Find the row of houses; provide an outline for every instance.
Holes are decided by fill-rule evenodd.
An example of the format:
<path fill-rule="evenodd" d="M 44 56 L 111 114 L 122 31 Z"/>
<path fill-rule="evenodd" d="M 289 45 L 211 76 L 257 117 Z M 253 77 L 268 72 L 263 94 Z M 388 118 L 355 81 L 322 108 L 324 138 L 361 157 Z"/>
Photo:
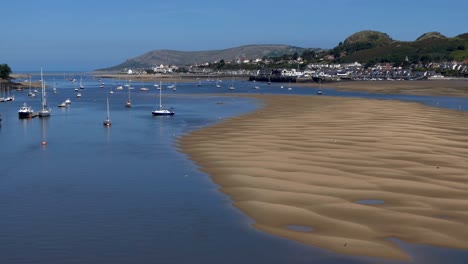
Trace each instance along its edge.
<path fill-rule="evenodd" d="M 209 64 L 198 64 L 184 67 L 183 71 L 190 73 L 207 75 L 214 74 L 264 76 L 273 75 L 290 78 L 309 78 L 316 77 L 336 79 L 392 79 L 409 78 L 421 75 L 416 73 L 410 69 L 427 69 L 422 73 L 429 77 L 437 74 L 437 69 L 448 69 L 460 72 L 462 75 L 468 73 L 468 61 L 459 62 L 455 61 L 439 63 L 419 64 L 411 65 L 409 69 L 399 66 L 395 66 L 391 63 L 379 63 L 367 68 L 359 62 L 347 63 L 330 63 L 324 62 L 307 64 L 306 67 L 299 67 L 304 62 L 300 57 L 288 64 L 293 65 L 297 65 L 297 69 L 293 68 L 284 68 L 278 69 L 273 67 L 269 69 L 257 70 L 243 70 L 245 69 L 219 71 L 205 66 Z M 154 74 L 168 74 L 180 72 L 181 68 L 173 65 L 165 65 L 161 64 L 150 69 Z M 265 62 L 265 60 L 259 59 L 252 60 L 244 59 L 238 59 L 230 63 L 252 63 Z M 126 69 L 126 74 L 147 74 L 146 69 Z M 303 68 L 303 70 L 298 69 Z"/>

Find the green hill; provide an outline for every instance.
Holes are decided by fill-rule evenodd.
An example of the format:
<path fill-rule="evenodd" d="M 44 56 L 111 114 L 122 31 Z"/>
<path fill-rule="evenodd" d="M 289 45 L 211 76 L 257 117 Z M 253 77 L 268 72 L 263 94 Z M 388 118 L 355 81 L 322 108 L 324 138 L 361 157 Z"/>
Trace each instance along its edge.
<path fill-rule="evenodd" d="M 196 51 L 157 50 L 151 51 L 137 57 L 129 59 L 118 65 L 103 69 L 98 69 L 103 71 L 118 70 L 125 68 L 144 68 L 162 64 L 168 65 L 167 64 L 180 66 L 192 64 L 198 64 L 218 61 L 222 59 L 228 61 L 247 58 L 248 59 L 260 58 L 274 56 L 281 56 L 284 54 L 293 54 L 296 52 L 300 54 L 306 49 L 287 45 L 248 45 L 238 47 L 220 50 Z"/>
<path fill-rule="evenodd" d="M 374 31 L 361 31 L 350 36 L 340 45 L 331 50 L 330 53 L 334 55 L 337 61 L 342 62 L 351 62 L 358 61 L 364 63 L 393 62 L 402 62 L 407 58 L 412 62 L 419 62 L 456 60 L 460 61 L 468 59 L 468 33 L 462 34 L 452 38 L 448 38 L 437 32 L 430 32 L 422 35 L 414 41 L 399 41 L 391 39 L 387 34 Z"/>

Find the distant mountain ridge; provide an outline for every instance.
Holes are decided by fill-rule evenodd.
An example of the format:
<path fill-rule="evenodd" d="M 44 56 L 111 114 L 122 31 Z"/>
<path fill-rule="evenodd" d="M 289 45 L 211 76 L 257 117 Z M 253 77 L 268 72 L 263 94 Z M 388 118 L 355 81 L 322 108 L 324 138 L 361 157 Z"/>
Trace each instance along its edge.
<path fill-rule="evenodd" d="M 384 63 L 388 62 L 398 64 L 409 62 L 437 62 L 453 60 L 461 61 L 468 60 L 468 33 L 463 33 L 453 37 L 447 37 L 438 32 L 430 32 L 423 34 L 413 41 L 401 41 L 392 39 L 388 34 L 371 30 L 364 30 L 352 34 L 333 49 L 309 48 L 304 48 L 288 45 L 276 45 L 272 44 L 262 45 L 249 45 L 219 50 L 196 51 L 154 50 L 133 58 L 128 59 L 124 62 L 118 65 L 103 69 L 97 71 L 115 71 L 124 69 L 147 68 L 161 64 L 181 66 L 216 62 L 222 59 L 227 62 L 238 59 L 253 59 L 267 57 L 280 57 L 284 55 L 291 55 L 297 52 L 300 57 L 305 51 L 312 50 L 316 52 L 325 51 L 316 59 L 331 61 L 338 63 L 359 62 L 366 64 Z"/>
<path fill-rule="evenodd" d="M 133 58 L 128 59 L 124 62 L 118 65 L 103 69 L 98 69 L 109 71 L 114 70 L 118 70 L 126 68 L 144 68 L 163 64 L 167 65 L 167 64 L 180 66 L 192 64 L 198 64 L 218 61 L 222 59 L 226 61 L 231 61 L 237 59 L 249 59 L 262 58 L 265 56 L 281 56 L 285 54 L 293 54 L 296 52 L 300 55 L 306 48 L 297 47 L 288 45 L 278 45 L 271 44 L 267 45 L 249 45 L 219 50 L 195 51 L 160 50 L 154 50 Z"/>

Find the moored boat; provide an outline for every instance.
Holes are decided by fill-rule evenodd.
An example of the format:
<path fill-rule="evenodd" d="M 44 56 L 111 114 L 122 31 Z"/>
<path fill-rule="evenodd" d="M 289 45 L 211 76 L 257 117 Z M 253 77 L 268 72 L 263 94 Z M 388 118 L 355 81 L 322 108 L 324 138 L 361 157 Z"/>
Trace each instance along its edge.
<path fill-rule="evenodd" d="M 109 97 L 107 97 L 107 116 L 105 120 L 103 121 L 103 125 L 107 127 L 110 127 L 111 125 L 110 117 L 109 104 Z"/>
<path fill-rule="evenodd" d="M 130 87 L 128 87 L 128 97 L 125 104 L 125 107 L 131 107 L 130 91 Z"/>
<path fill-rule="evenodd" d="M 25 102 L 23 105 L 18 111 L 19 118 L 31 118 L 35 116 L 34 110 L 33 110 L 31 106 L 28 106 Z"/>
<path fill-rule="evenodd" d="M 42 117 L 46 117 L 50 116 L 51 112 L 51 109 L 48 107 L 46 98 L 45 83 L 46 82 L 42 81 L 41 90 L 41 109 L 38 113 L 39 116 Z M 41 79 L 43 79 L 42 68 L 41 69 Z"/>
<path fill-rule="evenodd" d="M 175 113 L 173 110 L 173 108 L 166 108 L 162 106 L 162 89 L 160 89 L 159 92 L 159 109 L 152 111 L 152 115 L 155 116 L 171 116 L 175 114 Z M 161 85 L 160 86 L 161 88 Z"/>

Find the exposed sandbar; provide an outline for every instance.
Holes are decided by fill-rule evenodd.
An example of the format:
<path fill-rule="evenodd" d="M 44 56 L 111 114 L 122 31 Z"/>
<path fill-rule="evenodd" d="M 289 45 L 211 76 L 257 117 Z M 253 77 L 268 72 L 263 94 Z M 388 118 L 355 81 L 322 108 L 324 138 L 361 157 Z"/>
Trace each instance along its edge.
<path fill-rule="evenodd" d="M 324 83 L 323 82 L 322 87 L 330 88 L 334 88 L 345 91 L 362 91 L 372 93 L 395 94 L 431 95 L 438 96 L 455 96 L 468 97 L 468 78 L 463 79 L 451 79 L 429 80 L 405 81 L 347 81 Z M 319 87 L 319 83 L 312 83 L 298 83 L 299 86 Z"/>
<path fill-rule="evenodd" d="M 258 95 L 265 103 L 264 107 L 255 112 L 226 120 L 216 125 L 198 130 L 180 139 L 180 146 L 220 187 L 223 192 L 230 196 L 236 206 L 254 220 L 254 227 L 269 233 L 336 252 L 347 254 L 409 260 L 408 254 L 387 238 L 397 238 L 407 242 L 457 248 L 468 249 L 468 113 L 428 107 L 420 104 L 394 101 L 328 97 Z M 310 231 L 305 232 L 289 229 L 290 225 L 312 227 Z M 358 204 L 357 200 L 381 200 L 384 204 Z"/>

